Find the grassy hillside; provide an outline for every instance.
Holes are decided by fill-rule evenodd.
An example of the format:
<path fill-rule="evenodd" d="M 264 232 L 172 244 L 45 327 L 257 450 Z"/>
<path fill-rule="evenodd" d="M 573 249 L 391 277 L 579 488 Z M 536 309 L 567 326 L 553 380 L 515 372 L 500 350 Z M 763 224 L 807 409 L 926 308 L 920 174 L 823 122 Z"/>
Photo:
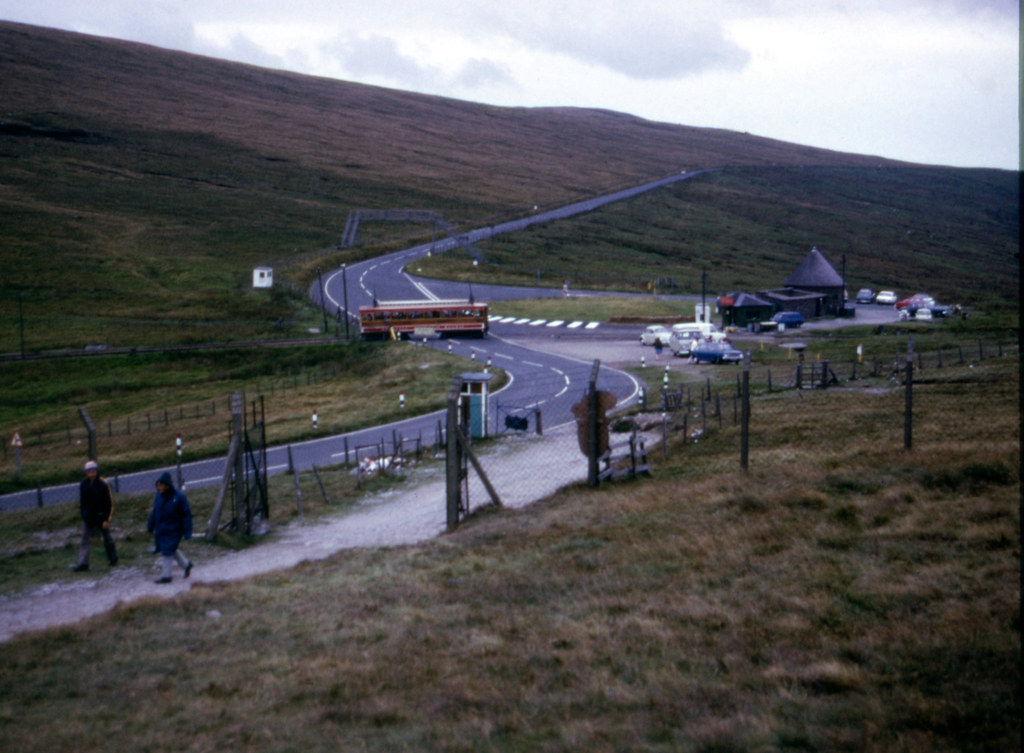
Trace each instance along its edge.
<path fill-rule="evenodd" d="M 738 471 L 738 427 L 727 426 L 683 447 L 674 431 L 668 457 L 652 452 L 653 478 L 590 489 L 575 487 L 528 509 L 481 513 L 450 535 L 416 546 L 351 550 L 295 569 L 229 584 L 200 584 L 169 600 L 142 600 L 81 624 L 37 633 L 0 645 L 0 739 L 9 753 L 45 750 L 450 751 L 870 751 L 1012 751 L 1020 749 L 1019 358 L 1010 357 L 923 371 L 915 388 L 914 450 L 902 450 L 900 414 L 904 391 L 879 379 L 869 387 L 776 392 L 753 401 L 749 474 Z M 47 521 L 66 529 L 31 543 L 73 537 L 73 516 L 50 509 L 19 512 L 9 528 L 34 531 Z M 144 502 L 123 511 L 118 524 L 134 534 L 123 551 L 149 565 L 143 537 Z M 74 552 L 28 553 L 7 561 L 20 574 L 36 559 L 61 568 Z M 206 544 L 192 541 L 187 549 L 207 573 L 217 567 Z M 287 514 L 290 479 L 281 478 L 275 522 Z"/>
<path fill-rule="evenodd" d="M 20 293 L 28 350 L 102 342 L 124 345 L 220 340 L 293 334 L 317 323 L 303 299 L 317 261 L 334 266 L 346 256 L 332 251 L 351 208 L 408 207 L 434 209 L 462 227 L 522 213 L 536 205 L 547 207 L 686 168 L 778 165 L 895 166 L 879 158 L 833 153 L 727 131 L 655 123 L 613 112 L 565 108 L 500 108 L 268 70 L 135 44 L 0 22 L 0 265 L 0 352 L 18 350 Z M 255 294 L 248 288 L 252 265 L 273 263 L 280 288 L 272 294 Z M 785 212 L 771 211 L 765 223 L 785 223 Z M 391 226 L 383 232 L 402 235 L 416 229 Z"/>
<path fill-rule="evenodd" d="M 438 256 L 418 264 L 425 275 L 560 286 L 564 278 L 579 288 L 600 287 L 643 291 L 650 283 L 673 284 L 687 293 L 699 293 L 703 269 L 707 270 L 708 294 L 781 286 L 814 245 L 819 247 L 839 273 L 844 255 L 850 296 L 860 287 L 897 290 L 902 296 L 926 289 L 947 303 L 963 303 L 993 311 L 1017 311 L 1020 276 L 1019 175 L 1005 171 L 907 167 L 735 167 L 681 183 L 571 219 L 536 227 L 480 245 L 487 259 L 475 268 L 464 254 Z"/>

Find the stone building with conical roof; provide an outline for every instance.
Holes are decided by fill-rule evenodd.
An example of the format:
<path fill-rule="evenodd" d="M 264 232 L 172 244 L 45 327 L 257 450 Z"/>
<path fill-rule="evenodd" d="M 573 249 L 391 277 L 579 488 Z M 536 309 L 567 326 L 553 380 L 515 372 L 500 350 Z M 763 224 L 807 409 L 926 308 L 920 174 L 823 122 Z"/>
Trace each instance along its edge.
<path fill-rule="evenodd" d="M 845 287 L 843 278 L 825 258 L 816 245 L 807 256 L 785 280 L 782 288 L 758 291 L 757 296 L 772 303 L 780 310 L 798 311 L 806 318 L 843 315 L 845 304 Z"/>

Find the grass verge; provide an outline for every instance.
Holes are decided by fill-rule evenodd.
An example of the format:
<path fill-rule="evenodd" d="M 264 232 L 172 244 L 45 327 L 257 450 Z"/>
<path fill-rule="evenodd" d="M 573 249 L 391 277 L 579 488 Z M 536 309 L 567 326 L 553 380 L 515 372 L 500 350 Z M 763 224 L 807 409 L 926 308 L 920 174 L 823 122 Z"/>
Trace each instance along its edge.
<path fill-rule="evenodd" d="M 78 479 L 87 451 L 87 435 L 76 408 L 85 407 L 96 428 L 98 457 L 106 475 L 173 462 L 176 437 L 182 435 L 186 461 L 226 453 L 230 422 L 229 395 L 236 390 L 245 394 L 248 408 L 262 399 L 267 425 L 267 441 L 274 445 L 332 433 L 341 433 L 443 408 L 451 378 L 473 362 L 438 350 L 405 343 L 327 343 L 323 345 L 239 350 L 176 352 L 15 362 L 2 365 L 8 380 L 0 420 L 6 438 L 18 430 L 26 443 L 21 453 L 22 477 L 17 479 L 14 450 L 4 449 L 0 492 Z M 318 429 L 314 432 L 311 415 L 318 412 Z M 405 408 L 400 404 L 399 393 L 405 394 Z M 505 377 L 497 370 L 498 384 Z"/>

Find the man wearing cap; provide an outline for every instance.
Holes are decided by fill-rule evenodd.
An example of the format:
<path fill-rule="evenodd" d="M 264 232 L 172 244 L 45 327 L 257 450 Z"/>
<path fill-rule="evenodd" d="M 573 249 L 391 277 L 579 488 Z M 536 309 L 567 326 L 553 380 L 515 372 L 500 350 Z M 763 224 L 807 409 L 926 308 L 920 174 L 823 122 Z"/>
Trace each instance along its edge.
<path fill-rule="evenodd" d="M 83 523 L 83 531 L 80 544 L 78 564 L 71 569 L 77 572 L 87 571 L 89 567 L 90 537 L 96 530 L 101 534 L 109 564 L 113 566 L 117 564 L 118 558 L 115 545 L 109 529 L 113 507 L 112 494 L 108 483 L 98 475 L 98 465 L 93 459 L 84 465 L 85 477 L 80 484 L 80 512 Z"/>

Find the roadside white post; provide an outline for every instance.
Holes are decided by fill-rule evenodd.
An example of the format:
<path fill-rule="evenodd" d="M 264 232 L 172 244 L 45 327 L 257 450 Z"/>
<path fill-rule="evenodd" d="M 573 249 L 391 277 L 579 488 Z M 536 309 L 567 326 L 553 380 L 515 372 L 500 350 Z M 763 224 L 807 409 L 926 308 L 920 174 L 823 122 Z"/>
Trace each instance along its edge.
<path fill-rule="evenodd" d="M 176 436 L 177 473 L 178 488 L 185 491 L 185 485 L 182 474 L 182 440 L 181 435 L 179 432 Z"/>

